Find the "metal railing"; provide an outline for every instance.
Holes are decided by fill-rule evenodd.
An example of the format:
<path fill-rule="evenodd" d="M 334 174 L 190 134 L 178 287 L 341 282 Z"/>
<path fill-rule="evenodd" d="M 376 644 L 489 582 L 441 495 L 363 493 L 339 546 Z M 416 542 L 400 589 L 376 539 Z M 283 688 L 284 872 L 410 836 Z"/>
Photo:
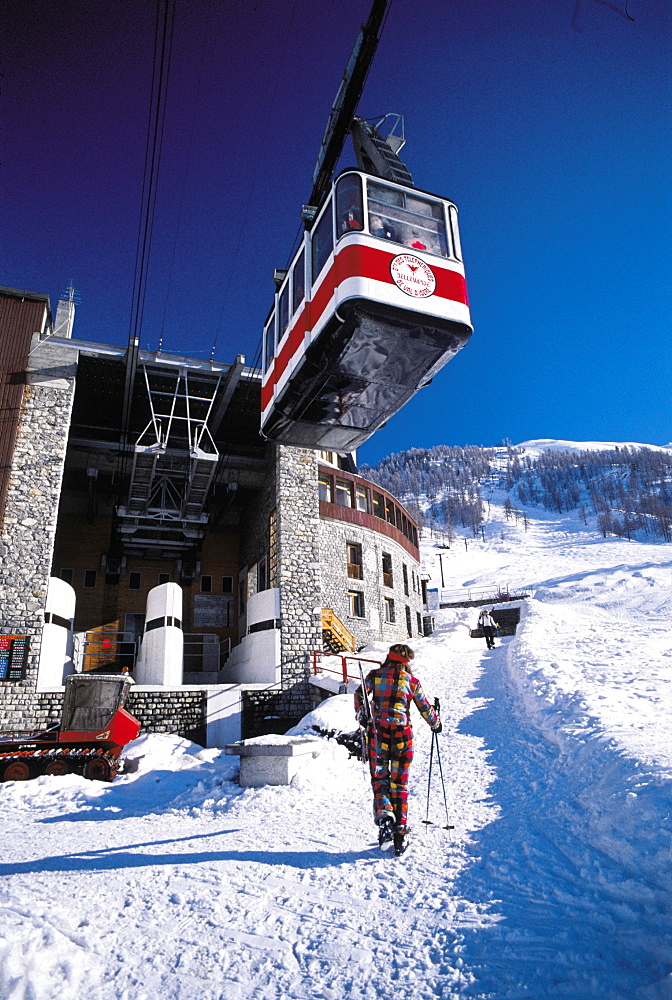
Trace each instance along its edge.
<path fill-rule="evenodd" d="M 90 631 L 85 633 L 76 633 L 74 637 L 74 662 L 78 672 L 86 672 L 107 667 L 126 667 L 133 672 L 136 662 L 141 640 L 128 638 L 128 633 L 123 631 Z M 231 654 L 231 638 L 221 639 L 215 634 L 206 634 L 184 633 L 184 673 L 219 672 Z"/>
<path fill-rule="evenodd" d="M 313 665 L 312 670 L 313 676 L 322 673 L 330 673 L 341 677 L 342 681 L 346 683 L 350 680 L 361 680 L 359 672 L 359 664 L 370 663 L 377 667 L 381 666 L 381 661 L 352 656 L 327 653 L 316 649 L 312 654 Z M 350 673 L 348 667 L 349 662 L 357 664 L 356 673 Z M 324 660 L 334 661 L 329 665 L 325 664 Z"/>
<path fill-rule="evenodd" d="M 184 633 L 184 673 L 218 672 L 226 662 L 231 652 L 231 638 L 220 640 L 216 634 Z"/>
<path fill-rule="evenodd" d="M 521 586 L 512 587 L 507 584 L 503 586 L 497 585 L 487 588 L 464 588 L 454 591 L 439 590 L 439 601 L 441 605 L 483 601 L 495 603 L 504 603 L 522 596 L 527 596 L 530 592 L 530 588 Z"/>

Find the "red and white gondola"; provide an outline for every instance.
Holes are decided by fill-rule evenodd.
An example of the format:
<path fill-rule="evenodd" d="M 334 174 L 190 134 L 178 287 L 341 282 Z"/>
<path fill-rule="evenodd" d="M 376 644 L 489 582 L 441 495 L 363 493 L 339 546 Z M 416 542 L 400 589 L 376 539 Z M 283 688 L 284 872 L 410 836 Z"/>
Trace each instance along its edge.
<path fill-rule="evenodd" d="M 264 332 L 261 429 L 264 436 L 277 442 L 340 452 L 353 452 L 393 415 L 463 347 L 472 333 L 455 206 L 451 201 L 351 169 L 339 176 L 279 287 Z"/>

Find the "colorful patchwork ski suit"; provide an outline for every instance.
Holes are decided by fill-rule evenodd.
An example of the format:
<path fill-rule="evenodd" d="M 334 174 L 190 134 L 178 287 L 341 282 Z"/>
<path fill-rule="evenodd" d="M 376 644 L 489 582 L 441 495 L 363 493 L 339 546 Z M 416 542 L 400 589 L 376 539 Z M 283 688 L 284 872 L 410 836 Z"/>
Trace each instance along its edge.
<path fill-rule="evenodd" d="M 399 831 L 405 831 L 407 826 L 408 776 L 413 754 L 413 733 L 410 718 L 410 706 L 413 701 L 423 717 L 433 730 L 440 725 L 439 716 L 425 695 L 419 680 L 410 673 L 405 664 L 395 663 L 374 669 L 368 675 L 365 684 L 373 715 L 373 723 L 368 726 L 366 732 L 371 779 L 374 798 L 374 817 L 377 824 L 387 815 L 393 818 Z M 361 685 L 355 692 L 355 710 L 359 715 L 365 707 Z"/>

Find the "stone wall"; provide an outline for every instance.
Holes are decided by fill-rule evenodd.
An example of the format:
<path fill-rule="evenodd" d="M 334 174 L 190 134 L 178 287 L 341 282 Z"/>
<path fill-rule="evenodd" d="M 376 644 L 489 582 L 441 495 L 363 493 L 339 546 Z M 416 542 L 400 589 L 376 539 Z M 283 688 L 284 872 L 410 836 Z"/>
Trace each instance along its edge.
<path fill-rule="evenodd" d="M 313 710 L 327 695 L 305 680 L 286 690 L 267 690 L 243 692 L 242 699 L 243 712 L 242 723 L 242 738 L 246 739 L 271 733 L 284 733 L 298 723 L 304 715 Z"/>
<path fill-rule="evenodd" d="M 141 735 L 149 732 L 175 734 L 203 746 L 206 744 L 207 694 L 206 690 L 159 690 L 147 691 L 131 690 L 125 708 L 142 724 Z M 42 730 L 60 723 L 63 699 L 63 692 L 39 692 L 37 696 L 36 724 L 31 727 Z"/>
<path fill-rule="evenodd" d="M 29 636 L 28 666 L 25 681 L 0 681 L 0 729 L 33 728 L 35 721 L 37 672 L 48 581 L 50 573 L 66 446 L 68 436 L 76 370 L 74 353 L 52 348 L 47 342 L 34 350 L 23 396 L 21 414 L 8 484 L 5 512 L 0 537 L 0 632 L 7 634 L 23 634 Z"/>
<path fill-rule="evenodd" d="M 281 597 L 281 633 L 282 681 L 284 686 L 304 679 L 312 650 L 321 649 L 322 640 L 321 623 L 322 592 L 319 546 L 319 499 L 317 487 L 317 468 L 316 453 L 312 450 L 278 445 L 276 472 L 276 500 L 278 535 L 278 581 Z"/>
<path fill-rule="evenodd" d="M 320 561 L 322 569 L 323 604 L 334 611 L 356 639 L 359 647 L 374 641 L 403 642 L 422 635 L 422 597 L 413 587 L 413 579 L 420 586 L 420 564 L 400 545 L 390 538 L 367 528 L 341 521 L 322 519 L 320 525 Z M 347 543 L 362 545 L 362 580 L 352 579 L 347 576 Z M 351 617 L 348 591 L 358 591 L 364 595 L 365 618 Z M 383 586 L 382 565 L 383 551 L 392 557 L 393 588 Z M 384 603 L 386 597 L 394 601 L 395 623 L 385 622 Z M 411 637 L 407 628 L 405 606 L 411 609 Z M 408 596 L 404 590 L 403 565 L 407 568 Z M 418 626 L 418 612 L 421 618 Z"/>

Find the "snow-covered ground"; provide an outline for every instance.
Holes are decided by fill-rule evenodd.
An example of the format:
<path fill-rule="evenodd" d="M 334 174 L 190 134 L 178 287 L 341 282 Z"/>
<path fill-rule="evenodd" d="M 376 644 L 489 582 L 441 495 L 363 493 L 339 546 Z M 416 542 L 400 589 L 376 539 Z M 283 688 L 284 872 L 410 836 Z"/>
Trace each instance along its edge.
<path fill-rule="evenodd" d="M 440 551 L 446 591 L 525 585 L 530 588 L 516 637 L 502 638 L 492 652 L 468 636 L 478 609 L 448 609 L 438 613 L 433 637 L 414 641 L 416 671 L 429 695 L 441 697 L 444 728 L 440 744 L 451 832 L 435 761 L 426 827 L 430 733 L 416 713 L 416 754 L 411 773 L 410 815 L 415 834 L 410 852 L 398 860 L 377 849 L 368 778 L 362 766 L 333 741 L 290 787 L 241 788 L 236 784 L 237 759 L 169 737 L 145 736 L 127 749 L 131 771 L 107 786 L 70 776 L 0 784 L 2 839 L 0 898 L 0 1000 L 397 1000 L 464 997 L 492 1000 L 668 1000 L 672 998 L 671 867 L 672 784 L 671 695 L 672 547 L 603 537 L 573 515 L 528 509 L 528 530 L 504 517 L 501 496 L 493 492 L 483 539 Z M 326 701 L 304 725 L 346 728 L 352 718 L 351 695 Z M 426 566 L 440 586 L 439 551 L 426 548 Z"/>

